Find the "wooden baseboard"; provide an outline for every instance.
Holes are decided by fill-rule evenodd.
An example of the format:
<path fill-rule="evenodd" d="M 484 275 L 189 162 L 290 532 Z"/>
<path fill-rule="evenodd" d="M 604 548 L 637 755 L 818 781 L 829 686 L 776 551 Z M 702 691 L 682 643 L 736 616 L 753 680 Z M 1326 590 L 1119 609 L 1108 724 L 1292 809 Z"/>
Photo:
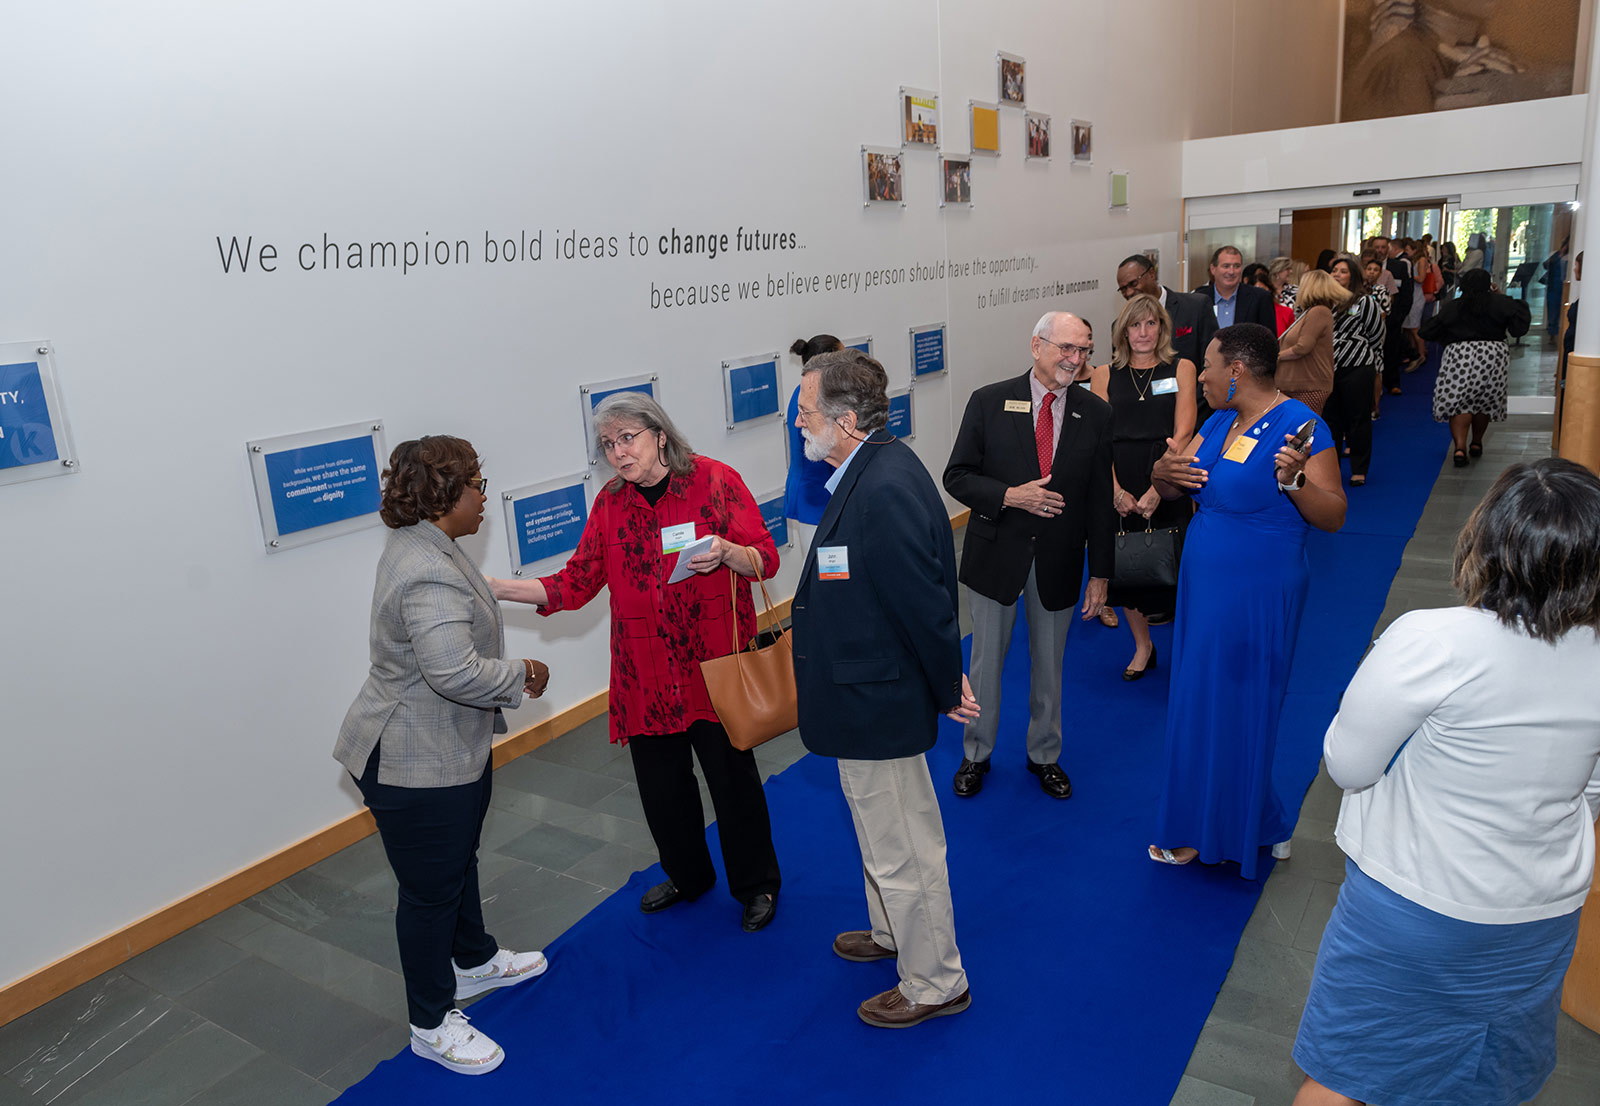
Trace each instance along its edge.
<path fill-rule="evenodd" d="M 369 812 L 362 810 L 136 921 L 0 989 L 0 1027 L 172 937 L 257 894 L 375 832 L 376 826 Z M 606 712 L 609 704 L 609 693 L 603 691 L 495 744 L 492 761 L 496 769 Z M 774 605 L 772 620 L 763 612 L 758 621 L 763 629 L 790 616 L 792 599 Z M 967 514 L 963 512 L 952 525 L 964 525 Z"/>
<path fill-rule="evenodd" d="M 174 936 L 255 895 L 377 831 L 371 814 L 363 809 L 283 849 L 58 960 L 0 989 L 0 1027 Z M 608 709 L 609 693 L 604 691 L 498 742 L 493 749 L 493 765 L 500 766 L 597 717 Z"/>

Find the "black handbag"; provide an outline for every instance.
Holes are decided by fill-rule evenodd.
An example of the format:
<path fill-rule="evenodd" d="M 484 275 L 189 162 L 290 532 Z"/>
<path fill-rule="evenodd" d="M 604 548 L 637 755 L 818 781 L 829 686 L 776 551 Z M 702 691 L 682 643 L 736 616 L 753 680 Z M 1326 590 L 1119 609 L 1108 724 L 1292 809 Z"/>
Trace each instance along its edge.
<path fill-rule="evenodd" d="M 1145 532 L 1128 533 L 1120 527 L 1115 539 L 1115 582 L 1121 588 L 1152 588 L 1175 587 L 1177 583 L 1179 556 L 1179 530 L 1175 528 L 1156 530 L 1148 520 Z"/>

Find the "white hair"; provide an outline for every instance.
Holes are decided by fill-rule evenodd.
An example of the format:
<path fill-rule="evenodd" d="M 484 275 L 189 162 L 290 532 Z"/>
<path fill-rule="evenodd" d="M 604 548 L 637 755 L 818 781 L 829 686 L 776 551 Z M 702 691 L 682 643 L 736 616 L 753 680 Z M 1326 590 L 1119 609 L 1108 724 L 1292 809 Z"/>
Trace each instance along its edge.
<path fill-rule="evenodd" d="M 1058 319 L 1065 318 L 1076 319 L 1088 326 L 1080 317 L 1066 311 L 1048 311 L 1041 316 L 1032 332 L 1033 337 L 1047 338 Z"/>

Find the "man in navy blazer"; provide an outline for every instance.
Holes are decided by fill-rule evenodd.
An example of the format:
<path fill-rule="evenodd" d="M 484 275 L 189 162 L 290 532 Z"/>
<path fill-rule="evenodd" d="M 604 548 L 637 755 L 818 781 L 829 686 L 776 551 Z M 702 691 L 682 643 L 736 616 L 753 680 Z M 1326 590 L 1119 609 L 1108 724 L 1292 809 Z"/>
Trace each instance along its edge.
<path fill-rule="evenodd" d="M 1276 315 L 1273 296 L 1265 290 L 1242 282 L 1244 261 L 1241 251 L 1231 245 L 1223 245 L 1213 252 L 1209 268 L 1211 282 L 1196 288 L 1195 292 L 1204 295 L 1212 305 L 1216 322 L 1219 328 L 1247 322 L 1262 325 L 1277 334 Z M 1196 366 L 1203 364 L 1205 346 L 1200 348 L 1201 360 Z"/>
<path fill-rule="evenodd" d="M 815 356 L 804 368 L 797 412 L 808 457 L 834 465 L 828 505 L 818 524 L 793 604 L 792 620 L 800 734 L 809 752 L 838 759 L 841 785 L 853 818 L 863 861 L 870 929 L 840 933 L 832 945 L 836 954 L 853 962 L 897 958 L 899 985 L 862 1003 L 857 1012 L 867 1024 L 896 1029 L 965 1010 L 971 1001 L 955 938 L 942 819 L 924 754 L 934 744 L 940 712 L 963 722 L 978 714 L 962 671 L 954 546 L 947 512 L 929 474 L 911 449 L 887 432 L 887 377 L 879 363 L 855 349 Z"/>

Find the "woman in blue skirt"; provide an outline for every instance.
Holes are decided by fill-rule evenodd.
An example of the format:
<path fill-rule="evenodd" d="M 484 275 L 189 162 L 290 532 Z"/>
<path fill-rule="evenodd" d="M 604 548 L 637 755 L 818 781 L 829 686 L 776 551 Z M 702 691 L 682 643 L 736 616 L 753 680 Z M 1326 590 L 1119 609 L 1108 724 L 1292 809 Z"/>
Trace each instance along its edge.
<path fill-rule="evenodd" d="M 1377 640 L 1348 688 L 1324 741 L 1326 769 L 1345 791 L 1336 832 L 1348 872 L 1321 946 L 1293 1056 L 1307 1076 L 1295 1106 L 1373 1102 L 1388 1106 L 1514 1106 L 1536 1096 L 1554 1068 L 1560 994 L 1594 867 L 1594 824 L 1600 810 L 1600 520 L 1600 479 L 1577 464 L 1554 458 L 1508 468 L 1470 517 L 1456 545 L 1454 583 L 1466 599 L 1462 607 L 1406 613 Z"/>

